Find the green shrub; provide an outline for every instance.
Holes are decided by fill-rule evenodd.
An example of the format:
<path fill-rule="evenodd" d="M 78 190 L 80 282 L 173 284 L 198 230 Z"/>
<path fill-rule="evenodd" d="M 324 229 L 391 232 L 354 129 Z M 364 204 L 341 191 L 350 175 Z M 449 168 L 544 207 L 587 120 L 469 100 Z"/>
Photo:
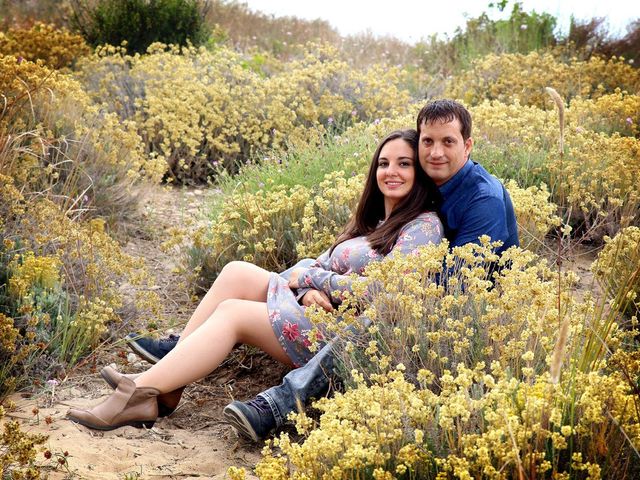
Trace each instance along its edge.
<path fill-rule="evenodd" d="M 196 46 L 205 42 L 208 34 L 204 21 L 203 12 L 197 0 L 100 0 L 93 9 L 81 0 L 73 1 L 74 13 L 71 21 L 91 45 L 97 46 L 104 44 L 119 45 L 126 40 L 129 51 L 141 53 L 145 52 L 148 46 L 155 42 L 180 45 L 186 45 L 189 41 Z"/>

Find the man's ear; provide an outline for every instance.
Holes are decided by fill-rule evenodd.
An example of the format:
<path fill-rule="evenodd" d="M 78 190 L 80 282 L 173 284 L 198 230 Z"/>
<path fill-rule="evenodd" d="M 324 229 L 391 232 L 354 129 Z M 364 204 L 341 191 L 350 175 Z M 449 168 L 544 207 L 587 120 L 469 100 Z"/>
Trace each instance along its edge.
<path fill-rule="evenodd" d="M 473 146 L 473 141 L 472 137 L 470 137 L 464 142 L 465 146 L 465 154 L 467 159 L 468 159 Z"/>

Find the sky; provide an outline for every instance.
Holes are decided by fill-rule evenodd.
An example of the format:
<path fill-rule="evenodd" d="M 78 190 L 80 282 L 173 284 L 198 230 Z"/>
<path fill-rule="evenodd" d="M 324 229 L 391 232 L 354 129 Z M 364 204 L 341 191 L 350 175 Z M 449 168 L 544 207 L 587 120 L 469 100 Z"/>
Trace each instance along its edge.
<path fill-rule="evenodd" d="M 293 16 L 311 20 L 319 18 L 327 21 L 343 35 L 353 34 L 368 31 L 380 36 L 391 35 L 411 43 L 430 36 L 435 33 L 452 35 L 457 27 L 463 27 L 466 22 L 465 18 L 476 17 L 483 11 L 493 11 L 497 13 L 490 18 L 499 19 L 497 9 L 488 9 L 489 0 L 296 0 L 244 0 L 252 10 L 279 16 Z M 630 20 L 640 18 L 640 0 L 521 0 L 524 10 L 549 13 L 557 18 L 559 31 L 567 33 L 571 15 L 578 19 L 590 19 L 594 17 L 606 17 L 610 34 L 623 35 Z M 505 9 L 504 17 L 508 17 L 513 5 L 512 0 Z"/>

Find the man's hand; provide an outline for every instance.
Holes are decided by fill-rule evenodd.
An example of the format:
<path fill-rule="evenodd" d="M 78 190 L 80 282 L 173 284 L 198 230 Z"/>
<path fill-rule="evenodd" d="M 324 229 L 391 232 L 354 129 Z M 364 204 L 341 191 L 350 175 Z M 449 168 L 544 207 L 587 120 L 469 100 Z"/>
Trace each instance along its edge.
<path fill-rule="evenodd" d="M 332 311 L 333 307 L 328 296 L 323 292 L 318 290 L 312 289 L 307 292 L 302 298 L 302 305 L 307 306 L 318 305 L 323 308 L 327 311 Z"/>
<path fill-rule="evenodd" d="M 292 270 L 289 276 L 288 284 L 289 288 L 294 289 L 300 288 L 300 286 L 298 280 L 299 275 L 306 269 L 303 268 L 297 268 L 293 270 Z"/>

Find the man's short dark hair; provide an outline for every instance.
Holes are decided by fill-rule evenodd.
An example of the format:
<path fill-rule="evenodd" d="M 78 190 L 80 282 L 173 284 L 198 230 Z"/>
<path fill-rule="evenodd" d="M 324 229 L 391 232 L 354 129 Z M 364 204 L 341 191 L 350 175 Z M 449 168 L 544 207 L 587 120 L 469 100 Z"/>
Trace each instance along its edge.
<path fill-rule="evenodd" d="M 451 122 L 458 118 L 461 125 L 461 132 L 462 136 L 465 141 L 471 136 L 472 120 L 469 111 L 461 104 L 455 101 L 446 99 L 432 101 L 425 105 L 418 114 L 417 121 L 417 131 L 420 132 L 422 123 L 426 124 L 438 121 L 445 123 Z"/>

